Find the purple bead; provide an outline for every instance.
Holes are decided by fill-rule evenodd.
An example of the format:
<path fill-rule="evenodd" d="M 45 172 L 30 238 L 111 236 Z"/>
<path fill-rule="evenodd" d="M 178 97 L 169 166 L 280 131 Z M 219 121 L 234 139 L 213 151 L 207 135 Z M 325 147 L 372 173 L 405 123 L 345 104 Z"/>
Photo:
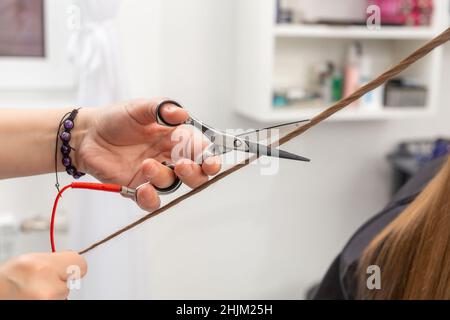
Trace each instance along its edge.
<path fill-rule="evenodd" d="M 66 130 L 70 130 L 73 129 L 74 125 L 73 121 L 71 120 L 65 120 L 64 123 L 64 127 Z"/>
<path fill-rule="evenodd" d="M 85 175 L 85 174 L 80 172 L 76 172 L 73 176 L 73 178 L 77 179 L 77 180 L 81 178 L 81 177 Z"/>
<path fill-rule="evenodd" d="M 72 166 L 70 166 L 66 168 L 66 172 L 71 176 L 72 176 L 76 173 L 76 169 Z"/>
<path fill-rule="evenodd" d="M 68 157 L 64 157 L 62 160 L 62 164 L 66 167 L 71 166 L 71 158 L 67 156 Z"/>
<path fill-rule="evenodd" d="M 61 133 L 60 136 L 61 140 L 63 140 L 65 142 L 69 142 L 71 139 L 71 134 L 69 132 L 65 132 L 65 131 Z"/>
<path fill-rule="evenodd" d="M 67 145 L 62 145 L 60 149 L 62 153 L 62 154 L 66 156 L 67 155 L 71 152 L 71 147 Z"/>

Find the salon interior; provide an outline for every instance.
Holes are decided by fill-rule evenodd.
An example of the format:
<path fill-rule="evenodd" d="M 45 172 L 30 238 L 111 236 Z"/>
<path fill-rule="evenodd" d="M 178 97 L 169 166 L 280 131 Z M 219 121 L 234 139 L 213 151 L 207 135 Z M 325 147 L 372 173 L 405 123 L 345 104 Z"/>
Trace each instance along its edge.
<path fill-rule="evenodd" d="M 311 118 L 376 77 L 447 28 L 450 21 L 450 0 L 409 1 L 403 0 L 122 0 L 1 0 L 0 5 L 0 108 L 31 108 L 98 107 L 135 98 L 169 97 L 182 103 L 190 114 L 217 128 L 250 130 Z M 249 165 L 167 211 L 86 254 L 90 269 L 79 290 L 71 292 L 71 299 L 305 299 L 323 277 L 331 263 L 357 229 L 384 207 L 395 192 L 430 158 L 450 151 L 450 91 L 446 87 L 450 80 L 450 48 L 448 44 L 438 48 L 397 76 L 308 131 L 283 145 L 283 149 L 310 158 L 310 163 L 265 158 L 261 165 Z M 56 194 L 54 174 L 0 181 L 0 262 L 27 252 L 50 252 L 48 233 L 51 208 Z M 56 226 L 57 247 L 78 251 L 145 215 L 132 201 L 108 194 L 78 190 L 67 194 L 61 199 Z M 174 194 L 160 197 L 163 205 L 190 190 L 183 186 Z M 275 172 L 265 173 L 261 170 L 274 162 Z M 61 184 L 71 183 L 71 177 L 60 174 Z M 91 176 L 82 181 L 96 181 Z"/>

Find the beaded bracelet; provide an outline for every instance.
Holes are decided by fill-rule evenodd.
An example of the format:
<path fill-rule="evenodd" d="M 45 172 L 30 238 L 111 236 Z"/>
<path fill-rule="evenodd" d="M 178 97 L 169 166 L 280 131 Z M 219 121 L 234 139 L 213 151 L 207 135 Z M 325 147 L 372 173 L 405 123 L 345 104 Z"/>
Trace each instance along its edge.
<path fill-rule="evenodd" d="M 71 150 L 76 151 L 70 144 L 71 136 L 71 132 L 75 125 L 75 119 L 77 115 L 80 109 L 75 109 L 71 112 L 64 115 L 59 124 L 58 129 L 56 141 L 55 156 L 55 166 L 56 182 L 55 186 L 59 191 L 59 186 L 57 164 L 57 157 L 58 137 L 62 143 L 60 150 L 62 155 L 62 159 L 61 161 L 65 168 L 67 173 L 75 179 L 79 179 L 86 174 L 82 172 L 79 172 L 73 164 L 70 156 Z"/>

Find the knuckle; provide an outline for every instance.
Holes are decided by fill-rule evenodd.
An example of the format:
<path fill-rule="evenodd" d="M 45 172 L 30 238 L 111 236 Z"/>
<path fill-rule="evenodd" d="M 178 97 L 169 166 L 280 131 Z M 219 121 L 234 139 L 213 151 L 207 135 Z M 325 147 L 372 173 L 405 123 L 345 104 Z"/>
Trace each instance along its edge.
<path fill-rule="evenodd" d="M 133 109 L 135 105 L 133 101 L 126 101 L 128 102 L 124 103 L 123 107 L 128 113 L 132 112 Z"/>
<path fill-rule="evenodd" d="M 156 170 L 158 165 L 156 160 L 152 159 L 145 159 L 143 163 L 143 169 L 146 174 L 150 173 Z"/>
<path fill-rule="evenodd" d="M 50 265 L 43 260 L 42 259 L 38 259 L 36 256 L 32 255 L 26 255 L 19 257 L 16 261 L 16 267 L 20 270 L 29 273 L 34 274 L 39 273 L 46 272 L 50 269 Z"/>
<path fill-rule="evenodd" d="M 49 278 L 53 276 L 56 272 L 52 266 L 46 263 L 39 263 L 32 270 L 35 276 L 45 278 Z"/>

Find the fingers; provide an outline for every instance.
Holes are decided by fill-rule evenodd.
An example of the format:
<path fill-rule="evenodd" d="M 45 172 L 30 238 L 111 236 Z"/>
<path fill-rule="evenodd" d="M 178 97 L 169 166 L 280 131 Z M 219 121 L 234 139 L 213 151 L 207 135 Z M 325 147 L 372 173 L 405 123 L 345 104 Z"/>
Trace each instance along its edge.
<path fill-rule="evenodd" d="M 147 125 L 156 122 L 156 110 L 159 103 L 165 99 L 154 99 L 150 100 L 134 100 L 130 102 L 125 106 L 127 111 L 133 119 L 142 125 Z M 181 124 L 186 121 L 189 117 L 188 112 L 184 109 L 176 106 L 172 104 L 168 104 L 163 106 L 161 110 L 161 115 L 167 123 L 176 124 Z"/>
<path fill-rule="evenodd" d="M 199 186 L 208 181 L 208 177 L 203 171 L 200 165 L 197 164 L 191 160 L 187 159 L 181 159 L 176 165 L 174 170 L 176 174 L 182 181 L 185 184 L 192 188 L 195 188 Z"/>
<path fill-rule="evenodd" d="M 153 211 L 159 208 L 160 204 L 160 198 L 154 186 L 161 188 L 166 188 L 170 186 L 174 183 L 176 177 L 172 169 L 153 159 L 148 159 L 143 162 L 140 173 L 134 180 L 133 185 L 141 185 L 148 182 L 149 183 L 139 188 L 137 195 L 137 201 L 139 206 L 144 210 L 149 211 Z"/>
<path fill-rule="evenodd" d="M 71 267 L 77 267 L 80 274 L 78 275 L 83 278 L 87 272 L 87 262 L 82 256 L 75 252 L 69 251 L 66 252 L 61 252 L 52 254 L 51 258 L 61 280 L 66 280 L 76 270 Z"/>
<path fill-rule="evenodd" d="M 218 157 L 212 157 L 205 160 L 203 164 L 199 165 L 191 160 L 183 159 L 178 162 L 174 170 L 159 162 L 153 159 L 148 159 L 143 162 L 139 175 L 134 180 L 132 184 L 137 186 L 149 182 L 138 189 L 137 194 L 137 204 L 144 210 L 149 211 L 153 211 L 159 208 L 161 203 L 158 193 L 155 187 L 160 188 L 169 188 L 175 181 L 177 175 L 182 182 L 192 188 L 195 188 L 208 181 L 208 175 L 215 175 L 220 169 L 220 161 Z"/>
<path fill-rule="evenodd" d="M 170 186 L 174 183 L 175 179 L 175 175 L 172 169 L 161 163 L 153 159 L 148 159 L 144 161 L 142 170 L 145 177 L 146 181 L 159 188 L 166 188 Z"/>
<path fill-rule="evenodd" d="M 12 290 L 9 290 L 5 298 L 12 299 L 66 299 L 69 293 L 67 279 L 75 281 L 80 279 L 87 273 L 87 264 L 83 257 L 74 252 L 62 252 L 60 253 L 35 253 L 23 255 L 7 262 L 2 266 L 1 275 L 7 278 Z"/>
<path fill-rule="evenodd" d="M 160 199 L 154 187 L 150 184 L 144 184 L 137 192 L 137 202 L 140 208 L 146 211 L 150 212 L 155 210 L 159 208 L 160 206 Z"/>
<path fill-rule="evenodd" d="M 175 181 L 175 175 L 179 177 L 183 183 L 194 189 L 209 180 L 207 176 L 216 174 L 220 171 L 221 165 L 219 157 L 209 157 L 200 165 L 189 159 L 182 159 L 178 161 L 173 170 L 153 159 L 149 159 L 144 161 L 142 169 L 143 174 L 146 180 L 149 184 L 142 187 L 138 190 L 138 205 L 145 210 L 152 211 L 160 207 L 160 199 L 155 188 L 153 186 L 160 188 L 166 188 L 171 186 Z"/>
<path fill-rule="evenodd" d="M 209 157 L 205 159 L 201 166 L 203 172 L 207 175 L 211 176 L 215 175 L 220 171 L 221 167 L 221 162 L 219 157 L 215 156 L 213 157 Z"/>
<path fill-rule="evenodd" d="M 173 125 L 178 125 L 184 123 L 189 117 L 188 112 L 184 109 L 177 106 L 173 104 L 166 104 L 160 109 L 161 116 L 164 120 L 166 122 Z M 155 119 L 156 119 L 156 110 L 157 106 L 155 106 L 153 111 Z"/>
<path fill-rule="evenodd" d="M 198 164 L 202 163 L 201 164 L 200 168 L 205 175 L 209 176 L 216 175 L 220 171 L 221 167 L 221 161 L 218 156 L 214 156 L 206 157 L 207 151 L 211 146 L 211 142 L 205 138 L 205 136 L 200 132 L 195 131 L 195 132 L 180 129 L 178 131 L 180 136 L 182 137 L 181 141 L 187 141 L 175 154 L 176 156 L 181 157 L 178 162 L 181 166 L 182 169 L 178 170 L 189 170 L 186 165 L 192 164 L 192 161 Z M 191 162 L 182 162 L 187 159 L 192 160 Z"/>

